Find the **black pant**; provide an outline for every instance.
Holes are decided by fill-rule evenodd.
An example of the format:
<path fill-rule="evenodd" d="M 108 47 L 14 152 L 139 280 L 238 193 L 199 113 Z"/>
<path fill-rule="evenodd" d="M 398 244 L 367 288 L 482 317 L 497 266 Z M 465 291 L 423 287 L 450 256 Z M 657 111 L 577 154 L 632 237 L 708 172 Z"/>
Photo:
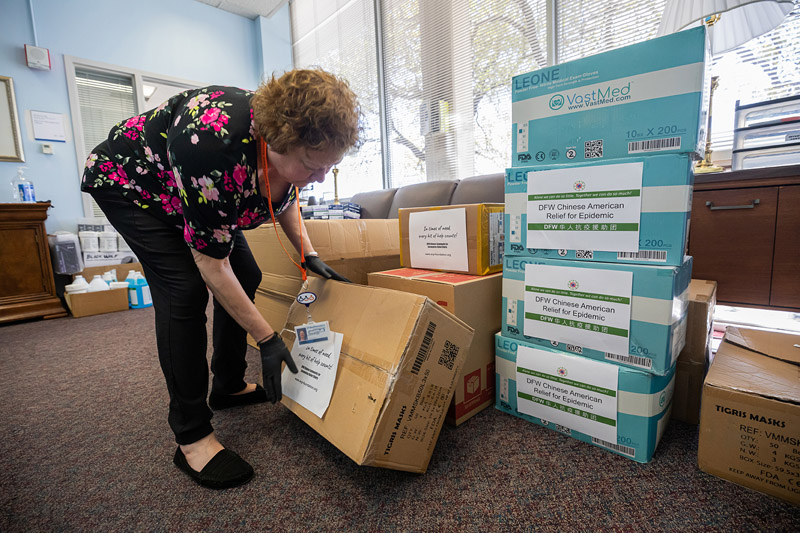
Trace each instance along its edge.
<path fill-rule="evenodd" d="M 150 214 L 115 191 L 95 190 L 91 194 L 110 222 L 123 237 L 141 262 L 152 294 L 159 361 L 165 377 L 170 399 L 168 420 L 178 444 L 190 444 L 210 434 L 212 413 L 207 405 L 208 377 L 206 318 L 208 290 L 195 263 L 190 249 L 184 240 L 182 230 Z M 246 333 L 214 298 L 211 369 L 213 373 L 212 391 L 229 395 L 245 388 L 244 374 L 246 367 Z M 242 233 L 237 230 L 229 260 L 237 278 L 252 301 L 261 279 L 261 272 Z"/>

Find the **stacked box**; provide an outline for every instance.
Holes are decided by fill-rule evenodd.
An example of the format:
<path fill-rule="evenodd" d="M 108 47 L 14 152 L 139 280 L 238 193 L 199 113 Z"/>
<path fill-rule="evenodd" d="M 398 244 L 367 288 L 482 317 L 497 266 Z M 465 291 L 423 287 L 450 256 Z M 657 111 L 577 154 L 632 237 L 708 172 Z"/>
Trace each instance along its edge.
<path fill-rule="evenodd" d="M 650 461 L 669 419 L 674 382 L 674 366 L 664 377 L 603 362 L 593 361 L 545 347 L 508 338 L 499 334 L 495 336 L 497 409 L 580 440 L 642 463 Z"/>
<path fill-rule="evenodd" d="M 481 203 L 399 209 L 401 264 L 407 267 L 480 275 L 492 274 L 502 269 L 504 251 L 503 204 L 491 203 Z"/>
<path fill-rule="evenodd" d="M 560 258 L 573 260 L 636 264 L 646 263 L 678 266 L 682 264 L 687 246 L 692 194 L 691 160 L 686 153 L 602 161 L 574 165 L 530 166 L 506 169 L 505 190 L 505 255 Z M 620 186 L 620 176 L 628 173 L 631 179 Z M 599 242 L 600 237 L 606 241 L 602 246 Z"/>
<path fill-rule="evenodd" d="M 307 220 L 325 220 L 360 219 L 360 205 L 352 203 L 345 202 L 337 204 L 309 205 L 301 207 L 302 217 Z"/>
<path fill-rule="evenodd" d="M 665 267 L 557 260 L 553 259 L 506 256 L 503 269 L 502 334 L 516 339 L 660 375 L 669 374 L 685 342 L 685 331 L 692 258 L 688 256 L 680 267 Z M 608 289 L 618 278 L 629 285 L 617 291 Z"/>
<path fill-rule="evenodd" d="M 512 166 L 538 165 L 575 162 L 661 153 L 703 153 L 710 82 L 704 58 L 710 57 L 704 26 L 513 77 L 512 82 Z"/>

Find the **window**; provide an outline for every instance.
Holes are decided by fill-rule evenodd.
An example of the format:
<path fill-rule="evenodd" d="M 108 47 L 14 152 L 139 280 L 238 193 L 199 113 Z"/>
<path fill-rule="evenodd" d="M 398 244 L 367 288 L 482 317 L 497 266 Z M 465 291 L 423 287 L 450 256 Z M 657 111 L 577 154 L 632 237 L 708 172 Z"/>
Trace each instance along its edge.
<path fill-rule="evenodd" d="M 800 69 L 797 65 L 800 61 L 800 7 L 796 7 L 780 26 L 768 33 L 750 41 L 739 47 L 719 55 L 713 59 L 711 70 L 713 75 L 719 76 L 719 84 L 713 95 L 712 106 L 712 149 L 715 153 L 714 160 L 726 160 L 725 152 L 732 149 L 735 107 L 737 99 L 742 104 L 748 104 L 800 94 Z"/>
<path fill-rule="evenodd" d="M 354 175 L 347 185 L 347 194 L 381 187 L 376 175 L 383 170 L 385 186 L 396 187 L 422 181 L 450 179 L 503 171 L 510 163 L 510 79 L 515 75 L 654 38 L 666 0 L 471 0 L 295 0 L 291 3 L 295 66 L 319 65 L 349 79 L 368 111 L 368 131 L 366 147 L 341 165 Z M 712 135 L 716 148 L 731 147 L 733 106 L 738 97 L 744 103 L 800 93 L 800 72 L 796 66 L 800 52 L 800 8 L 774 32 L 714 59 L 712 71 L 720 76 L 720 84 L 714 96 Z"/>

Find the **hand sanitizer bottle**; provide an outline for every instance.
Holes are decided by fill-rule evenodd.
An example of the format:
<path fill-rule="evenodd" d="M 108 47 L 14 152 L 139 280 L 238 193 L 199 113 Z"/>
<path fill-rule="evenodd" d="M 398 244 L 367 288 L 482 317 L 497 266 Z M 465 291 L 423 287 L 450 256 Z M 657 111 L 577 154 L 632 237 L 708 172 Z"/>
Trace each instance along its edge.
<path fill-rule="evenodd" d="M 24 176 L 23 169 L 28 167 L 18 167 L 17 174 L 11 183 L 13 190 L 13 202 L 36 202 L 34 186 L 32 182 Z"/>

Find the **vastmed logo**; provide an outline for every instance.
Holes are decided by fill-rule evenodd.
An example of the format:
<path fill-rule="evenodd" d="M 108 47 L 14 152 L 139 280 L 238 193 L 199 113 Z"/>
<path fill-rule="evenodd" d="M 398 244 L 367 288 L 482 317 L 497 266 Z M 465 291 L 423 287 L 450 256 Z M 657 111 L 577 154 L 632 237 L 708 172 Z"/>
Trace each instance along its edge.
<path fill-rule="evenodd" d="M 564 96 L 560 94 L 556 94 L 551 97 L 549 103 L 549 107 L 553 110 L 557 110 L 561 108 L 564 104 Z"/>
<path fill-rule="evenodd" d="M 576 109 L 606 104 L 622 102 L 631 99 L 631 83 L 629 82 L 622 86 L 616 86 L 608 85 L 605 89 L 601 88 L 595 89 L 590 92 L 581 94 L 576 92 L 566 95 L 566 102 L 569 109 Z"/>

